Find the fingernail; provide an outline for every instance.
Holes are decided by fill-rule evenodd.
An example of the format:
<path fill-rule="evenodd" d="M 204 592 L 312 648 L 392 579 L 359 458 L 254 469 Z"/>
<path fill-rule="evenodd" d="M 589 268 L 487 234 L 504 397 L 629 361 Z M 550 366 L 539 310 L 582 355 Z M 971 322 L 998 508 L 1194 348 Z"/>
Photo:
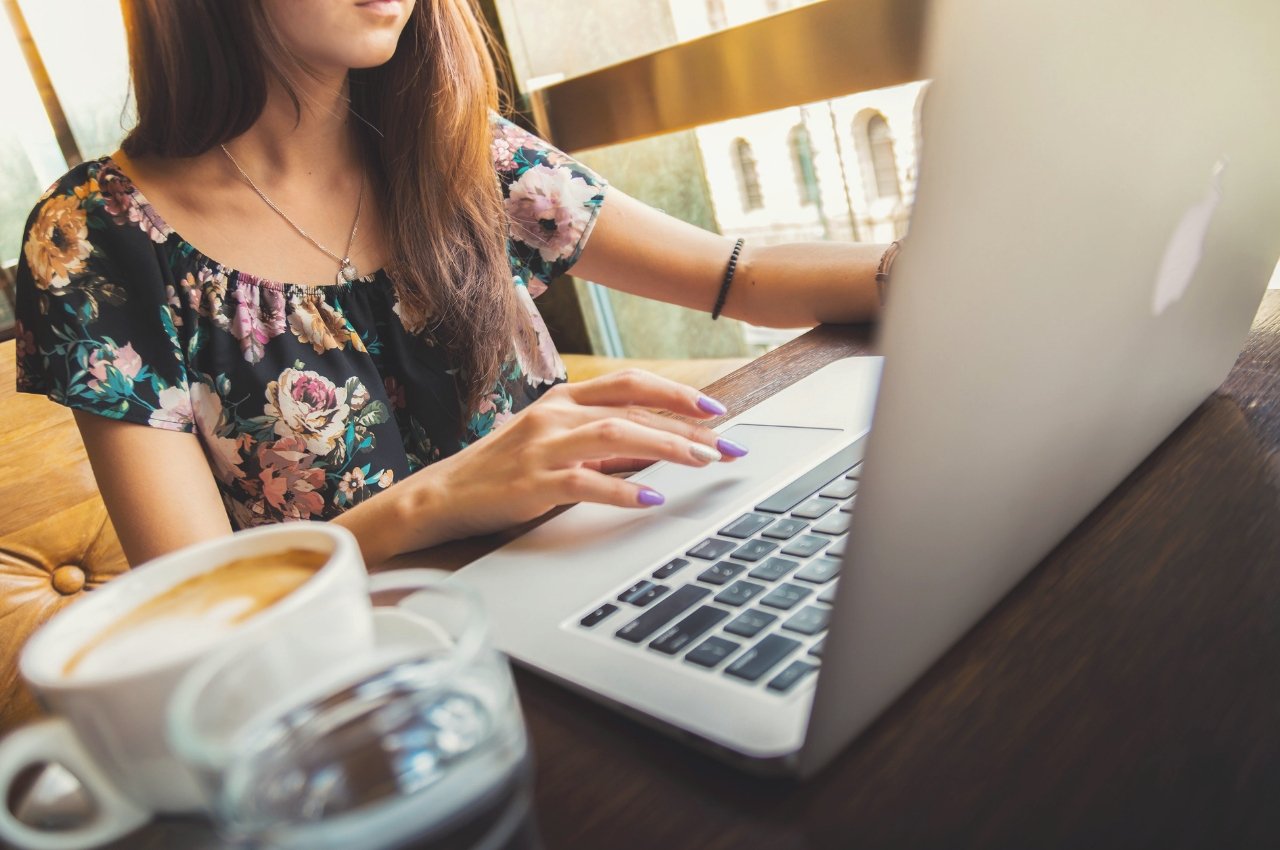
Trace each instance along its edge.
<path fill-rule="evenodd" d="M 703 444 L 693 444 L 689 450 L 695 459 L 709 463 L 720 461 L 722 457 L 721 453 L 710 447 Z"/>
<path fill-rule="evenodd" d="M 748 448 L 734 441 L 724 438 L 720 438 L 717 442 L 717 446 L 722 454 L 735 458 L 744 456 L 749 452 Z"/>
<path fill-rule="evenodd" d="M 727 409 L 722 403 L 706 395 L 700 395 L 697 402 L 698 408 L 708 413 L 718 416 L 726 413 Z"/>
<path fill-rule="evenodd" d="M 665 497 L 660 493 L 654 490 L 646 488 L 642 488 L 638 494 L 638 501 L 641 505 L 648 506 L 658 506 L 665 503 Z"/>

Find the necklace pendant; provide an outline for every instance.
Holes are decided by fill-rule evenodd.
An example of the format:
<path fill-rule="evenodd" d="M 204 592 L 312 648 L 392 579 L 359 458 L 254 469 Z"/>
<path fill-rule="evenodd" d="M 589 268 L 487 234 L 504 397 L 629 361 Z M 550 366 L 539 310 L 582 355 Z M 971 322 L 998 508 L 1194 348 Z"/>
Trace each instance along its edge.
<path fill-rule="evenodd" d="M 337 284 L 354 282 L 359 276 L 358 272 L 356 268 L 349 259 L 344 258 L 337 275 Z"/>

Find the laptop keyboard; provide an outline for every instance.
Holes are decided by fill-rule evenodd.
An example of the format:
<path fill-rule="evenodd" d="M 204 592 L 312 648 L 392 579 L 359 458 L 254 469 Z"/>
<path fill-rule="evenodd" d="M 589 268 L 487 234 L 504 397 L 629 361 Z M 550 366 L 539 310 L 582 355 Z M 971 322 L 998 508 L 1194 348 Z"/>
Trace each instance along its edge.
<path fill-rule="evenodd" d="M 579 627 L 594 631 L 613 630 L 614 638 L 697 669 L 778 694 L 787 694 L 819 667 L 860 474 L 863 440 L 859 440 L 823 461 L 740 516 L 731 518 L 714 534 L 687 547 L 683 553 L 653 567 L 579 619 Z"/>

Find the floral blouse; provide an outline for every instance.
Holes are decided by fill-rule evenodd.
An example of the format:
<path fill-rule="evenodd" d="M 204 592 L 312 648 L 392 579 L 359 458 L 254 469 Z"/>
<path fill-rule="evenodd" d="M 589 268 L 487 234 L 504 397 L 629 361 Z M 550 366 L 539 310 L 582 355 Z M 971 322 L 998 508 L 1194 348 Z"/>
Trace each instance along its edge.
<path fill-rule="evenodd" d="M 427 327 L 405 325 L 391 278 L 382 270 L 349 283 L 316 287 L 269 280 L 218 264 L 172 230 L 110 157 L 78 165 L 46 192 L 28 220 L 17 284 L 17 390 L 46 395 L 55 402 L 115 419 L 198 435 L 234 528 L 288 520 L 330 518 L 479 438 L 565 378 L 564 368 L 532 299 L 576 261 L 593 227 L 605 193 L 605 182 L 582 164 L 495 115 L 491 153 L 505 200 L 511 279 L 530 324 L 517 339 L 479 340 L 512 351 L 498 382 L 459 434 L 460 400 L 449 364 Z"/>

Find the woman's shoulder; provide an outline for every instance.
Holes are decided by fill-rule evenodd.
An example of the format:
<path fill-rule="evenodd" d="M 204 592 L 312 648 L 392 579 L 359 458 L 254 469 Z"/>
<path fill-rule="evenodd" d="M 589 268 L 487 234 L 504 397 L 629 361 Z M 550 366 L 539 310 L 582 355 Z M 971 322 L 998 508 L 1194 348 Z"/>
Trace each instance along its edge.
<path fill-rule="evenodd" d="M 41 196 L 36 207 L 53 196 L 73 194 L 76 188 L 97 180 L 98 175 L 110 160 L 107 155 L 96 159 L 85 160 L 73 166 L 65 173 L 54 181 Z"/>
<path fill-rule="evenodd" d="M 506 184 L 521 178 L 530 168 L 561 169 L 567 177 L 572 176 L 597 186 L 604 184 L 603 179 L 582 163 L 562 151 L 549 142 L 495 112 L 490 111 L 490 127 L 493 138 L 491 152 L 494 166 Z"/>
<path fill-rule="evenodd" d="M 136 196 L 136 189 L 109 156 L 75 165 L 45 191 L 30 214 L 23 236 L 23 258 L 37 288 L 59 294 L 78 280 L 95 280 L 105 277 L 110 269 L 121 270 L 130 269 L 143 261 L 154 263 L 157 255 L 146 246 L 166 241 L 166 233 Z M 121 274 L 125 279 L 134 275 Z"/>
<path fill-rule="evenodd" d="M 166 227 L 151 212 L 128 177 L 111 156 L 104 156 L 74 165 L 44 192 L 32 210 L 28 219 L 26 238 L 31 239 L 56 230 L 62 235 L 77 235 L 89 240 L 115 228 L 141 232 L 151 241 L 162 244 L 166 238 Z"/>
<path fill-rule="evenodd" d="M 503 202 L 509 228 L 508 251 L 514 272 L 524 280 L 532 295 L 539 295 L 553 279 L 568 270 L 578 258 L 593 227 L 604 198 L 606 181 L 585 165 L 534 134 L 491 112 L 493 162 L 502 186 Z"/>

